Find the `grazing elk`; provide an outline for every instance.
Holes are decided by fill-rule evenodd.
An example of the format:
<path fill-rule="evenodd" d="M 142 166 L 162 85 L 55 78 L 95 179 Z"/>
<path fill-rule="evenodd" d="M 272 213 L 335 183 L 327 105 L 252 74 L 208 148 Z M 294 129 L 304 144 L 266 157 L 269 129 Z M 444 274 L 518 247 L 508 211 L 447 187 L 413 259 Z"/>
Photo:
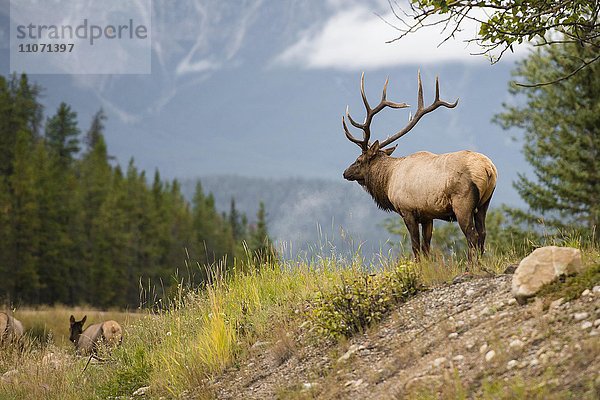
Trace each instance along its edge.
<path fill-rule="evenodd" d="M 82 329 L 87 318 L 85 315 L 81 321 L 76 321 L 72 314 L 70 317 L 70 341 L 74 343 L 77 353 L 82 355 L 91 354 L 97 354 L 99 343 L 105 343 L 110 346 L 116 346 L 122 342 L 122 327 L 115 321 L 111 320 L 91 325 L 84 330 Z"/>
<path fill-rule="evenodd" d="M 21 322 L 10 315 L 4 312 L 0 312 L 0 344 L 6 342 L 16 342 L 20 340 L 23 335 L 24 331 L 23 326 Z"/>
<path fill-rule="evenodd" d="M 388 81 L 385 82 L 381 102 L 373 108 L 368 103 L 364 89 L 364 72 L 361 77 L 361 97 L 367 112 L 363 123 L 359 123 L 352 119 L 346 107 L 346 117 L 353 126 L 363 131 L 362 141 L 356 138 L 350 133 L 344 116 L 342 122 L 346 137 L 361 148 L 362 153 L 353 164 L 344 171 L 343 177 L 350 181 L 356 181 L 370 193 L 379 207 L 387 211 L 394 211 L 401 215 L 409 231 L 414 255 L 417 260 L 422 251 L 426 256 L 429 252 L 434 219 L 457 221 L 469 245 L 468 259 L 472 261 L 472 254 L 476 249 L 483 254 L 486 233 L 485 228 L 485 218 L 496 183 L 497 174 L 496 168 L 489 158 L 482 154 L 470 151 L 461 151 L 443 154 L 438 154 L 422 151 L 403 157 L 395 158 L 390 156 L 397 146 L 384 148 L 411 130 L 423 116 L 441 107 L 454 108 L 459 102 L 449 103 L 439 99 L 439 82 L 436 77 L 436 90 L 434 103 L 425 108 L 423 102 L 423 90 L 419 72 L 418 77 L 418 105 L 415 113 L 404 128 L 381 142 L 369 143 L 371 133 L 370 125 L 374 116 L 386 107 L 395 108 L 405 108 L 410 106 L 405 103 L 397 103 L 386 100 L 386 94 Z M 422 242 L 420 242 L 419 223 L 422 228 Z"/>

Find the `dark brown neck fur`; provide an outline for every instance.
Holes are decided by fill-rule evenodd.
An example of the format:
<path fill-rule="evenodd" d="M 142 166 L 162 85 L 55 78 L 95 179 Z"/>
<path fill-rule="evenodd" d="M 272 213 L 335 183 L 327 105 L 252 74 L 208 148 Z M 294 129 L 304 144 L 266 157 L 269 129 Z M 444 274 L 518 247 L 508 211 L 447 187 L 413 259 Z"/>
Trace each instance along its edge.
<path fill-rule="evenodd" d="M 385 211 L 395 211 L 395 208 L 388 198 L 388 191 L 389 181 L 393 168 L 393 164 L 396 159 L 388 156 L 381 155 L 374 158 L 371 162 L 368 174 L 365 177 L 364 187 L 373 198 L 378 206 Z"/>

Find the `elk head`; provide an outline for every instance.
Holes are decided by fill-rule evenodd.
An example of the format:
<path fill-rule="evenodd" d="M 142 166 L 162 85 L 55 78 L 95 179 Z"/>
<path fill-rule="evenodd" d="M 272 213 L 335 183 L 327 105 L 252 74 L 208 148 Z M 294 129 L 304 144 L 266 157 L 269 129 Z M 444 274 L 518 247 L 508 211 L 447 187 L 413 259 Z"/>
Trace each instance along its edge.
<path fill-rule="evenodd" d="M 71 315 L 70 318 L 70 341 L 77 345 L 79 338 L 83 331 L 83 327 L 87 318 L 85 315 L 81 321 L 76 321 L 73 315 Z"/>
<path fill-rule="evenodd" d="M 442 106 L 449 108 L 454 108 L 458 103 L 458 98 L 454 103 L 450 103 L 440 100 L 439 95 L 439 81 L 436 76 L 436 90 L 435 99 L 432 104 L 425 108 L 423 100 L 423 92 L 420 71 L 418 74 L 418 103 L 417 110 L 414 116 L 410 117 L 409 122 L 404 128 L 381 142 L 376 141 L 372 144 L 368 143 L 371 135 L 370 125 L 374 116 L 386 107 L 395 108 L 406 108 L 411 106 L 405 103 L 398 103 L 387 100 L 387 87 L 389 79 L 385 82 L 380 103 L 373 108 L 369 104 L 364 91 L 364 71 L 361 76 L 361 95 L 366 111 L 366 116 L 363 123 L 358 123 L 350 116 L 348 106 L 346 109 L 346 115 L 342 117 L 342 123 L 346 137 L 361 148 L 362 152 L 355 162 L 346 169 L 343 174 L 344 178 L 350 181 L 355 181 L 364 186 L 365 182 L 365 177 L 373 161 L 380 157 L 390 156 L 396 148 L 396 146 L 384 148 L 410 131 L 424 115 Z M 345 117 L 347 117 L 349 122 L 355 127 L 363 131 L 363 136 L 362 140 L 355 138 L 350 132 L 346 123 Z"/>

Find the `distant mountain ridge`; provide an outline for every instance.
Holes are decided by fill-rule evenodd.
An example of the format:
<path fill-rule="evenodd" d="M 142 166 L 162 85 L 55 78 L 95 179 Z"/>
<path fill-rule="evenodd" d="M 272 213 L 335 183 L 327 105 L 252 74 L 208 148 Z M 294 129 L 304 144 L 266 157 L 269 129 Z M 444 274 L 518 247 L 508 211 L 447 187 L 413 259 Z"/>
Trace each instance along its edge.
<path fill-rule="evenodd" d="M 323 179 L 297 178 L 268 178 L 246 177 L 235 175 L 216 175 L 199 177 L 204 191 L 213 193 L 218 211 L 229 212 L 231 198 L 235 198 L 236 208 L 247 215 L 249 222 L 253 223 L 260 201 L 265 202 L 269 232 L 286 257 L 311 256 L 335 253 L 345 255 L 351 254 L 360 247 L 363 254 L 368 257 L 389 250 L 389 234 L 381 224 L 387 218 L 396 216 L 379 210 L 368 194 L 357 185 L 348 182 Z M 187 199 L 192 199 L 197 179 L 189 179 L 182 182 L 182 190 Z"/>

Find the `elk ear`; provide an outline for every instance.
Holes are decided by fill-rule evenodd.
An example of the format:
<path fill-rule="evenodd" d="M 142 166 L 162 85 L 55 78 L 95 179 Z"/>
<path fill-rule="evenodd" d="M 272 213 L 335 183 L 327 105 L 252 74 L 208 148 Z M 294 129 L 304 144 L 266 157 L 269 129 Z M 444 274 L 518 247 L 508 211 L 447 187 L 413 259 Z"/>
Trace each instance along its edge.
<path fill-rule="evenodd" d="M 70 323 L 71 325 L 75 323 L 75 319 L 73 315 L 71 315 L 70 318 Z"/>
<path fill-rule="evenodd" d="M 85 315 L 81 321 L 82 324 L 84 324 L 87 318 L 87 315 Z"/>
<path fill-rule="evenodd" d="M 377 140 L 368 148 L 367 153 L 368 158 L 375 156 L 380 149 L 380 145 L 378 140 Z"/>
<path fill-rule="evenodd" d="M 386 155 L 391 156 L 391 155 L 395 150 L 397 148 L 397 144 L 396 146 L 390 148 L 384 149 L 382 150 L 384 151 Z"/>

